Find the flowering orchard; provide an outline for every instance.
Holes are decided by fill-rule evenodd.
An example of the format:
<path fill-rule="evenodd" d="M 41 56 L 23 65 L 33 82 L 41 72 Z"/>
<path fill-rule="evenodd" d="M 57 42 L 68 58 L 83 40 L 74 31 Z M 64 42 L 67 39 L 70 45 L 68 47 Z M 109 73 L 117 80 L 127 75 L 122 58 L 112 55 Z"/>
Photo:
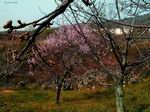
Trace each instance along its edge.
<path fill-rule="evenodd" d="M 101 79 L 99 76 L 99 81 L 103 81 L 102 77 L 106 82 L 107 80 L 108 75 L 104 76 L 104 74 L 106 74 L 103 69 L 104 67 L 108 69 L 115 70 L 116 70 L 116 62 L 109 48 L 108 44 L 103 37 L 99 35 L 97 31 L 93 29 L 90 25 L 84 24 L 79 24 L 81 25 L 76 25 L 70 26 L 72 25 L 63 26 L 57 29 L 52 33 L 44 40 L 38 43 L 37 45 L 33 47 L 32 55 L 28 62 L 30 66 L 30 73 L 36 75 L 38 74 L 40 78 L 39 80 L 42 80 L 41 75 L 44 77 L 47 75 L 47 77 L 52 78 L 51 80 L 55 80 L 56 85 L 57 89 L 57 96 L 56 100 L 57 104 L 59 102 L 60 92 L 64 82 L 70 83 L 69 84 L 69 88 L 71 83 L 72 83 L 72 88 L 77 88 L 78 83 L 82 81 L 81 77 L 88 73 L 88 71 L 96 71 L 96 75 L 100 73 Z M 40 64 L 43 62 L 43 58 L 45 63 L 46 60 L 46 65 L 48 64 L 50 68 L 46 69 L 45 68 L 47 67 Z M 40 71 L 44 71 L 43 70 L 48 72 L 41 72 L 45 74 L 41 74 L 40 75 Z M 104 72 L 99 73 L 99 70 L 103 71 Z M 86 82 L 88 81 L 83 81 Z"/>
<path fill-rule="evenodd" d="M 28 61 L 30 65 L 38 64 L 41 60 L 38 54 L 38 52 L 40 53 L 42 57 L 46 57 L 48 58 L 50 63 L 55 61 L 51 58 L 55 57 L 52 55 L 57 55 L 61 53 L 63 53 L 63 59 L 68 62 L 74 64 L 79 62 L 74 60 L 79 60 L 76 58 L 81 56 L 76 56 L 81 54 L 87 57 L 91 58 L 91 60 L 93 60 L 95 56 L 96 57 L 102 60 L 105 65 L 109 66 L 114 65 L 116 64 L 113 58 L 114 57 L 109 56 L 108 54 L 110 51 L 109 47 L 104 39 L 105 38 L 100 37 L 96 31 L 89 26 L 91 25 L 81 24 L 79 25 L 71 25 L 63 26 L 57 29 L 44 40 L 37 45 L 38 50 L 37 52 L 34 48 L 33 50 L 33 54 L 31 58 Z M 70 58 L 75 57 L 72 59 Z"/>

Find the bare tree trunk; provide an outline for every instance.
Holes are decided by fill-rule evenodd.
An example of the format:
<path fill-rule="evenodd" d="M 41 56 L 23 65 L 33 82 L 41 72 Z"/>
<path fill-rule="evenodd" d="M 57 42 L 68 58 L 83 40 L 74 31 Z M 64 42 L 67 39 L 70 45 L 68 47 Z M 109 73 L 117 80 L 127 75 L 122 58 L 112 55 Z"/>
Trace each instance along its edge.
<path fill-rule="evenodd" d="M 9 77 L 7 74 L 5 84 L 5 89 L 7 90 L 8 89 Z"/>
<path fill-rule="evenodd" d="M 68 74 L 71 69 L 70 67 L 70 69 L 66 69 L 62 78 L 61 80 L 59 76 L 56 77 L 57 81 L 57 89 L 56 100 L 56 104 L 59 104 L 60 98 L 61 89 L 63 84 L 64 80 Z"/>
<path fill-rule="evenodd" d="M 62 85 L 60 84 L 58 84 L 56 97 L 56 104 L 59 104 L 61 91 Z"/>
<path fill-rule="evenodd" d="M 117 112 L 125 112 L 124 102 L 123 97 L 124 97 L 123 86 L 123 81 L 117 81 L 116 85 L 115 85 L 116 99 Z"/>

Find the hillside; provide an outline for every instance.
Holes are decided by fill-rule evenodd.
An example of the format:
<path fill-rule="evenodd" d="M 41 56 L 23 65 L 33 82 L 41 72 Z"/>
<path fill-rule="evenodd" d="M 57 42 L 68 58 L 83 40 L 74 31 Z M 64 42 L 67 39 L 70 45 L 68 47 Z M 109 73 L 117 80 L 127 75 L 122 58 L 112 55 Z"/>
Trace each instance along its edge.
<path fill-rule="evenodd" d="M 141 24 L 146 25 L 150 24 L 150 13 L 142 15 L 138 15 L 135 19 L 135 24 Z M 129 17 L 131 18 L 126 18 L 121 21 L 131 24 L 134 17 Z"/>

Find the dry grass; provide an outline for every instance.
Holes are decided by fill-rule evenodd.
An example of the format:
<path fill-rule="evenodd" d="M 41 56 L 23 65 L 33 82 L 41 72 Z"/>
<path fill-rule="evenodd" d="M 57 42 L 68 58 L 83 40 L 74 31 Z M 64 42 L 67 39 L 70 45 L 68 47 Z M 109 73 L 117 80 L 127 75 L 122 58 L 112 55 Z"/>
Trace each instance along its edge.
<path fill-rule="evenodd" d="M 1 90 L 0 93 L 0 112 L 115 112 L 116 107 L 115 104 L 115 95 L 113 89 L 107 89 L 92 91 L 87 90 L 75 91 L 63 91 L 61 97 L 61 101 L 60 105 L 56 105 L 55 102 L 55 91 L 51 90 L 39 90 L 41 89 L 33 90 L 28 89 L 30 90 Z M 147 79 L 140 83 L 129 85 L 127 85 L 125 89 L 125 103 L 127 112 L 150 112 L 150 79 Z"/>

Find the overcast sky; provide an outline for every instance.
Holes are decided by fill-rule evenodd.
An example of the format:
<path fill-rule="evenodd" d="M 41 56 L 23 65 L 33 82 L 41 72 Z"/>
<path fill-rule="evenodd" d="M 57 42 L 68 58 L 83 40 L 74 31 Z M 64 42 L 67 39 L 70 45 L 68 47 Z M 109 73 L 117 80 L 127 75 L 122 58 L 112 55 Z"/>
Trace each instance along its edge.
<path fill-rule="evenodd" d="M 40 8 L 43 12 L 48 13 L 52 11 L 56 8 L 55 0 L 0 0 L 0 30 L 2 30 L 2 27 L 5 22 L 7 22 L 7 20 L 13 20 L 13 22 L 17 20 L 15 19 L 19 19 L 25 22 L 29 22 L 43 16 L 43 15 L 39 9 L 40 6 Z"/>
<path fill-rule="evenodd" d="M 0 0 L 0 30 L 4 29 L 3 28 L 4 22 L 5 24 L 8 20 L 12 20 L 14 25 L 15 23 L 16 25 L 16 21 L 19 19 L 23 22 L 30 22 L 44 16 L 39 9 L 39 6 L 41 10 L 47 14 L 53 11 L 57 6 L 55 3 L 55 0 Z M 111 0 L 107 0 L 107 2 L 113 1 Z M 103 1 L 103 0 L 99 0 L 101 1 Z M 100 1 L 98 0 L 96 0 L 98 1 Z"/>

